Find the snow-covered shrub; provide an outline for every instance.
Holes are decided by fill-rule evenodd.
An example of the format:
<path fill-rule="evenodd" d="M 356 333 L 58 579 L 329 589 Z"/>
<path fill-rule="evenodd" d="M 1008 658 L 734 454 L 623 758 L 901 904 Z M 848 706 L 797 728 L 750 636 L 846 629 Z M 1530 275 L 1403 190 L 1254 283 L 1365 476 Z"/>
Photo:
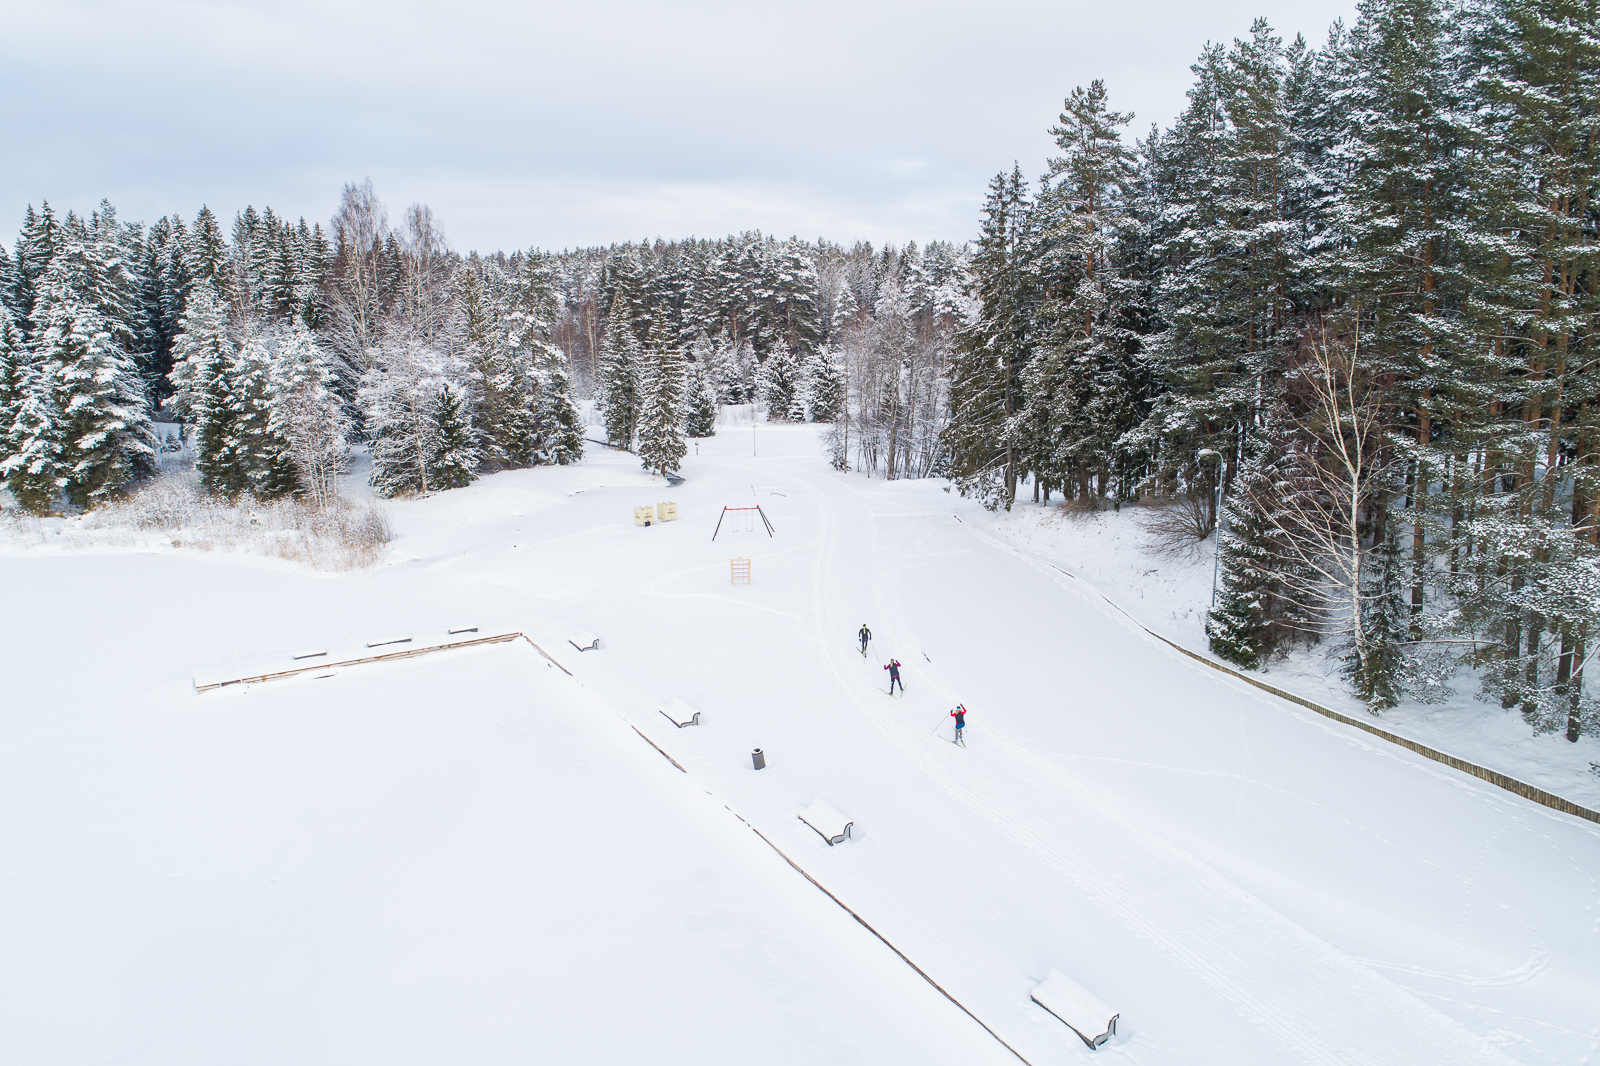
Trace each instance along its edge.
<path fill-rule="evenodd" d="M 46 541 L 66 547 L 167 545 L 194 550 L 240 552 L 270 556 L 303 563 L 319 570 L 342 571 L 379 563 L 392 533 L 384 513 L 372 505 L 336 499 L 322 506 L 302 497 L 262 501 L 245 494 L 232 501 L 205 493 L 193 475 L 161 477 L 74 520 L 24 523 L 12 521 L 7 532 L 18 539 Z"/>
<path fill-rule="evenodd" d="M 1147 534 L 1150 551 L 1160 556 L 1184 558 L 1193 555 L 1211 532 L 1211 509 L 1208 494 L 1191 493 L 1175 497 L 1151 501 L 1139 511 L 1139 523 Z"/>

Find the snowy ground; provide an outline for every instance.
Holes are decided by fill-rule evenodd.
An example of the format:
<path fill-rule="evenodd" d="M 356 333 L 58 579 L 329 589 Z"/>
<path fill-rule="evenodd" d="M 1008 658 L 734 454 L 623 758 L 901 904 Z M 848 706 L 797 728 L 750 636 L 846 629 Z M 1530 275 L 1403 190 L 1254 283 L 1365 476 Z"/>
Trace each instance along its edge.
<path fill-rule="evenodd" d="M 1204 622 L 1212 585 L 1214 541 L 1208 541 L 1185 556 L 1152 553 L 1138 507 L 1087 514 L 1022 502 L 988 528 L 1008 541 L 1083 578 L 1151 629 L 1193 650 L 1208 653 Z M 1587 736 L 1572 744 L 1559 733 L 1535 735 L 1519 714 L 1476 699 L 1477 680 L 1464 670 L 1454 683 L 1455 697 L 1436 705 L 1403 704 L 1374 721 L 1382 728 L 1501 772 L 1596 809 L 1600 807 L 1600 738 Z M 1326 643 L 1270 663 L 1262 676 L 1272 684 L 1351 716 L 1366 717 L 1366 707 L 1351 696 L 1340 674 L 1339 648 Z"/>
<path fill-rule="evenodd" d="M 639 472 L 633 457 L 596 448 L 579 468 L 514 472 L 389 510 L 398 534 L 384 567 L 331 577 L 275 560 L 161 551 L 2 554 L 0 765 L 0 1060 L 35 1063 L 368 1062 L 1015 1062 L 1010 1053 L 789 866 L 741 822 L 755 826 L 1035 1066 L 1102 1056 L 1135 1063 L 1589 1063 L 1600 1054 L 1600 827 L 1558 814 L 1246 687 L 1166 649 L 1026 551 L 1025 517 L 997 521 L 931 482 L 885 483 L 828 471 L 810 428 L 727 428 L 686 461 L 687 484 L 670 490 Z M 522 628 L 577 676 L 568 679 L 525 645 L 504 645 L 196 697 L 193 670 L 413 631 L 423 638 L 465 621 Z M 1122 1011 L 1118 1038 L 1093 1054 L 1027 996 L 1058 968 Z M 856 838 L 831 849 L 795 815 L 819 798 L 856 820 Z M 709 535 L 723 504 L 765 507 L 778 532 Z M 704 711 L 700 728 L 674 729 L 655 709 L 678 696 Z M 634 527 L 635 504 L 677 501 L 679 522 Z M 946 711 L 959 699 L 971 710 L 968 750 L 949 745 Z M 906 697 L 887 698 L 882 663 L 892 654 L 906 664 Z M 579 654 L 562 640 L 580 627 L 601 636 L 602 650 Z M 754 585 L 730 586 L 729 558 L 753 560 Z M 866 660 L 851 643 L 863 620 L 877 636 Z M 688 770 L 682 774 L 637 736 L 637 728 Z"/>

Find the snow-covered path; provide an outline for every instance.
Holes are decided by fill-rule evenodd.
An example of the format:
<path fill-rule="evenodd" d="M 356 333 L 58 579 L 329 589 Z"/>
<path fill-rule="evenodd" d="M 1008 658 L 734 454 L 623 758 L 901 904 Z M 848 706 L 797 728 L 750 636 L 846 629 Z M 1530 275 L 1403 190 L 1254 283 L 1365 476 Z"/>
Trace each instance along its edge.
<path fill-rule="evenodd" d="M 601 635 L 602 651 L 557 653 L 578 679 L 548 690 L 558 715 L 518 741 L 531 752 L 572 742 L 603 775 L 553 776 L 537 790 L 497 785 L 499 801 L 577 820 L 538 873 L 553 902 L 583 887 L 570 864 L 590 863 L 638 886 L 640 906 L 653 915 L 691 907 L 651 845 L 676 818 L 686 834 L 666 844 L 726 871 L 729 903 L 693 903 L 691 925 L 759 906 L 813 976 L 797 1014 L 770 1016 L 705 966 L 692 965 L 688 983 L 749 1022 L 740 1032 L 784 1050 L 775 1060 L 1009 1061 L 1007 1053 L 770 852 L 722 804 L 757 827 L 1037 1066 L 1090 1054 L 1027 996 L 1052 967 L 1068 973 L 1123 1011 L 1119 1038 L 1098 1053 L 1141 1063 L 1581 1063 L 1600 1046 L 1600 832 L 1210 673 L 1142 634 L 1081 586 L 989 533 L 989 516 L 931 483 L 882 483 L 827 471 L 809 429 L 769 430 L 749 459 L 750 435 L 719 435 L 685 464 L 690 483 L 669 492 L 638 474 L 631 457 L 598 451 L 579 469 L 518 472 L 396 509 L 396 564 L 335 580 L 182 555 L 0 558 L 5 586 L 37 601 L 46 623 L 1 633 L 26 702 L 0 717 L 0 781 L 127 788 L 150 770 L 108 770 L 127 749 L 183 775 L 215 745 L 244 742 L 214 721 L 221 709 L 251 706 L 248 742 L 278 745 L 271 723 L 339 749 L 388 719 L 400 722 L 421 767 L 441 692 L 457 691 L 465 714 L 510 723 L 537 658 L 500 649 L 345 674 L 304 714 L 312 686 L 290 681 L 212 703 L 183 692 L 186 672 L 206 661 L 467 619 L 514 623 L 554 650 L 575 627 Z M 102 648 L 99 673 L 68 683 L 69 706 L 43 706 L 72 658 L 50 632 L 71 623 L 67 605 L 45 603 L 66 580 L 117 583 L 154 565 L 149 594 L 190 599 L 186 610 L 160 613 L 167 631 L 111 647 L 118 610 L 79 637 Z M 0 884 L 0 908 L 33 907 L 84 872 L 61 853 L 82 825 L 44 805 L 0 833 L 30 864 Z M 456 740 L 437 797 L 498 765 L 514 777 L 531 769 L 470 732 Z M 481 907 L 485 924 L 514 900 L 478 891 L 466 873 L 407 912 L 424 925 L 454 907 Z M 531 949 L 527 939 L 475 939 L 485 975 L 455 959 L 453 995 L 469 995 Z M 366 800 L 362 785 L 338 783 L 332 756 L 301 767 L 306 811 Z M 674 1061 L 718 1015 L 715 1002 L 650 1018 L 671 1033 L 656 1061 Z M 642 973 L 696 954 L 674 931 L 630 923 Z M 795 814 L 820 797 L 856 820 L 857 839 L 829 849 Z M 709 535 L 722 504 L 761 502 L 779 532 Z M 460 817 L 483 853 L 520 848 L 512 822 L 474 810 Z M 219 775 L 190 788 L 244 821 L 239 852 L 251 854 L 252 808 Z M 91 845 L 112 894 L 144 877 L 118 846 Z M 684 519 L 644 529 L 630 525 L 631 506 L 673 498 Z M 675 730 L 655 709 L 677 695 L 704 711 L 702 727 Z M 407 1024 L 441 1038 L 463 1017 L 417 1004 Z M 538 1048 L 538 1026 L 522 1025 L 488 1046 L 506 1054 Z M 146 811 L 135 835 L 187 834 L 163 807 Z M 967 750 L 949 745 L 948 709 L 960 700 L 971 710 Z M 563 1046 L 606 1015 L 573 1006 L 559 1031 Z M 906 697 L 888 699 L 881 665 L 891 654 L 905 663 Z M 737 1061 L 740 1039 L 702 1040 L 699 1061 Z M 588 949 L 581 929 L 548 945 L 551 966 Z M 752 558 L 754 585 L 729 587 L 728 558 Z M 633 725 L 688 769 L 682 776 L 620 724 Z M 325 953 L 300 966 L 280 958 L 285 982 L 331 964 Z M 337 1061 L 329 1042 L 292 1045 L 299 1059 Z M 869 658 L 857 654 L 852 635 L 864 620 L 876 634 Z M 629 825 L 629 804 L 679 812 Z M 479 1021 L 516 1015 L 501 991 Z M 371 888 L 344 886 L 343 905 L 360 911 Z M 65 993 L 47 981 L 27 993 L 36 1006 Z M 614 1035 L 595 1044 L 597 1062 L 629 1045 Z M 767 752 L 767 770 L 748 768 L 754 746 Z M 521 974 L 511 985 L 559 994 Z M 273 927 L 293 940 L 289 911 Z M 845 971 L 875 975 L 857 990 Z M 395 877 L 418 876 L 396 855 Z"/>

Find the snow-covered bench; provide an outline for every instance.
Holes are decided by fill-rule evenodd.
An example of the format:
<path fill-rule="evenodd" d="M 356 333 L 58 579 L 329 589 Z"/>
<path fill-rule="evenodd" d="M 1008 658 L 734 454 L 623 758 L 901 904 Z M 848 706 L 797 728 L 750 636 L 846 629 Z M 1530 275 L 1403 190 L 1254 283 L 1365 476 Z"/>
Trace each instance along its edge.
<path fill-rule="evenodd" d="M 816 799 L 799 813 L 798 817 L 802 822 L 815 831 L 831 846 L 836 845 L 851 837 L 853 821 L 822 800 Z"/>
<path fill-rule="evenodd" d="M 681 698 L 674 697 L 657 711 L 667 718 L 677 727 L 681 728 L 700 725 L 700 711 L 694 708 Z"/>
<path fill-rule="evenodd" d="M 1035 987 L 1031 994 L 1032 1000 L 1072 1029 L 1091 1050 L 1097 1048 L 1115 1035 L 1119 1013 L 1059 970 L 1051 969 L 1046 980 Z"/>
<path fill-rule="evenodd" d="M 583 630 L 575 631 L 568 639 L 570 643 L 579 651 L 598 650 L 599 646 L 599 638 L 590 632 Z"/>

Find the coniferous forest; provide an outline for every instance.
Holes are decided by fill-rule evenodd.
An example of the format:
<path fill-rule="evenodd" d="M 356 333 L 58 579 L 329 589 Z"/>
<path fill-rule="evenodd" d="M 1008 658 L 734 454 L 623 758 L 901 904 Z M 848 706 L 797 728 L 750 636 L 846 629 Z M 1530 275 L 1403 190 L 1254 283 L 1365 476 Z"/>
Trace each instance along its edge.
<path fill-rule="evenodd" d="M 157 423 L 182 423 L 204 487 L 222 496 L 331 498 L 352 441 L 367 445 L 379 494 L 429 493 L 462 486 L 488 471 L 578 460 L 585 432 L 578 404 L 593 399 L 608 443 L 635 451 L 646 470 L 675 472 L 691 437 L 715 433 L 719 405 L 757 404 L 771 420 L 823 422 L 832 465 L 889 478 L 939 476 L 998 510 L 1018 499 L 1159 510 L 1176 537 L 1219 538 L 1220 592 L 1206 624 L 1213 652 L 1248 668 L 1315 641 L 1341 649 L 1351 688 L 1373 709 L 1443 698 L 1447 680 L 1473 671 L 1485 697 L 1570 740 L 1600 725 L 1582 675 L 1600 640 L 1600 374 L 1598 363 L 1600 12 L 1593 0 L 1368 0 L 1321 44 L 1284 40 L 1262 21 L 1197 57 L 1186 106 L 1172 128 L 1140 130 L 1099 80 L 1072 91 L 1052 132 L 1057 152 L 1038 177 L 1013 164 L 991 180 L 973 242 L 874 247 L 746 234 L 550 252 L 458 254 L 425 205 L 392 222 L 370 183 L 350 184 L 326 227 L 248 207 L 226 225 L 208 209 L 142 226 L 121 221 L 109 203 L 86 217 L 30 208 L 0 266 L 0 475 L 17 505 L 40 514 L 93 507 L 156 470 Z"/>

